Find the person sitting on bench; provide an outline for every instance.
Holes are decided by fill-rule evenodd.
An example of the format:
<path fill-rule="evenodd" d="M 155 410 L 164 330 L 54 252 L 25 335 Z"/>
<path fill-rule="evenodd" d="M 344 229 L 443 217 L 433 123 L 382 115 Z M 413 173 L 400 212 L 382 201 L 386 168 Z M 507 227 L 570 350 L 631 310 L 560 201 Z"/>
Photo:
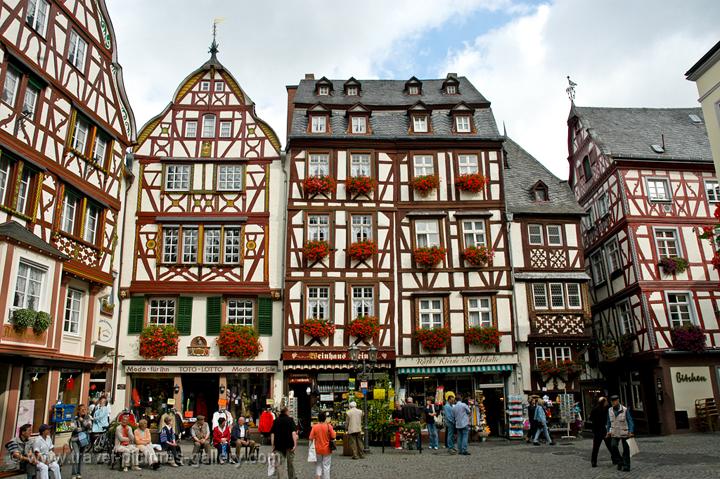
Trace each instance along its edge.
<path fill-rule="evenodd" d="M 251 457 L 253 455 L 256 448 L 257 447 L 255 441 L 251 440 L 249 436 L 249 428 L 245 421 L 245 417 L 240 416 L 237 421 L 232 430 L 231 437 L 231 442 L 235 447 L 236 457 L 239 462 L 241 459 L 241 450 L 245 447 L 249 449 Z"/>
<path fill-rule="evenodd" d="M 32 443 L 31 439 L 32 428 L 30 424 L 25 424 L 20 427 L 18 436 L 9 441 L 5 446 L 13 463 L 16 465 L 16 469 L 21 473 L 26 473 L 28 478 L 34 477 L 36 473 L 32 448 Z"/>

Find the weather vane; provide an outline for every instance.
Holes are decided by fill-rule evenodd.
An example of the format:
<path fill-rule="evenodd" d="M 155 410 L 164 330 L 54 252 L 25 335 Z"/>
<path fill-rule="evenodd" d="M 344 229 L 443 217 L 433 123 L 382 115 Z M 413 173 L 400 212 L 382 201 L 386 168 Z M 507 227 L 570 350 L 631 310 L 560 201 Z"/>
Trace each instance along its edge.
<path fill-rule="evenodd" d="M 570 76 L 567 76 L 568 84 L 570 85 L 566 88 L 566 92 L 568 96 L 571 101 L 574 101 L 575 97 L 575 87 L 578 85 L 570 79 Z"/>
<path fill-rule="evenodd" d="M 219 49 L 219 45 L 216 40 L 217 32 L 217 25 L 225 20 L 219 16 L 213 20 L 213 28 L 212 32 L 213 40 L 210 47 L 209 51 L 214 57 L 218 53 Z"/>

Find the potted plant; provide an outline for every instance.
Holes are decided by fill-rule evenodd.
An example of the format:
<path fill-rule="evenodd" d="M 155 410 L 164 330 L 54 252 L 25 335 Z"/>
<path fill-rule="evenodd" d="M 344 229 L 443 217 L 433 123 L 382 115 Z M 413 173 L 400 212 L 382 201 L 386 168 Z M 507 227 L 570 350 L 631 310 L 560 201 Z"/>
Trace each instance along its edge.
<path fill-rule="evenodd" d="M 446 347 L 450 339 L 450 330 L 446 327 L 438 327 L 434 328 L 426 328 L 418 329 L 415 334 L 417 339 L 424 349 L 431 351 L 436 351 Z"/>
<path fill-rule="evenodd" d="M 578 362 L 571 359 L 566 359 L 556 365 L 560 368 L 561 372 L 563 372 L 569 377 L 574 375 L 578 373 L 582 370 L 582 365 Z"/>
<path fill-rule="evenodd" d="M 474 266 L 485 266 L 491 263 L 494 254 L 494 250 L 484 245 L 478 246 L 471 246 L 463 250 L 463 258 L 469 263 Z"/>
<path fill-rule="evenodd" d="M 491 326 L 486 327 L 470 327 L 465 330 L 465 343 L 478 346 L 489 349 L 498 347 L 500 344 L 501 336 L 498 328 Z"/>
<path fill-rule="evenodd" d="M 303 248 L 303 253 L 305 258 L 308 262 L 313 263 L 326 257 L 329 255 L 330 249 L 329 244 L 325 241 L 307 241 Z"/>
<path fill-rule="evenodd" d="M 684 272 L 688 266 L 688 262 L 685 258 L 679 257 L 665 257 L 660 260 L 659 265 L 664 274 L 669 275 L 676 274 L 680 274 Z"/>
<path fill-rule="evenodd" d="M 373 338 L 380 330 L 379 319 L 374 316 L 359 316 L 351 322 L 348 327 L 348 334 L 355 337 L 365 340 Z"/>
<path fill-rule="evenodd" d="M 673 347 L 674 349 L 679 350 L 697 352 L 703 352 L 706 346 L 706 339 L 705 334 L 700 327 L 692 324 L 687 324 L 676 327 L 671 330 L 671 336 Z"/>
<path fill-rule="evenodd" d="M 698 235 L 702 239 L 708 240 L 711 244 L 712 249 L 714 253 L 711 262 L 714 268 L 720 271 L 720 203 L 718 203 L 715 208 L 714 215 L 717 224 L 710 226 L 702 226 L 702 232 Z"/>
<path fill-rule="evenodd" d="M 254 328 L 246 326 L 234 325 L 224 325 L 221 329 L 217 341 L 219 347 L 220 355 L 230 357 L 242 359 L 250 359 L 256 357 L 262 350 L 258 335 Z"/>
<path fill-rule="evenodd" d="M 418 176 L 414 177 L 411 181 L 411 186 L 415 192 L 424 197 L 429 195 L 431 192 L 439 187 L 439 177 L 436 175 L 426 175 L 422 176 Z"/>
<path fill-rule="evenodd" d="M 144 328 L 141 333 L 139 341 L 140 345 L 139 351 L 141 356 L 145 358 L 161 358 L 167 356 L 173 356 L 177 355 L 179 338 L 178 330 L 173 326 L 165 326 L 151 325 Z"/>
<path fill-rule="evenodd" d="M 21 332 L 34 325 L 35 319 L 37 315 L 37 312 L 31 309 L 25 308 L 15 310 L 12 315 L 11 322 L 13 326 L 16 331 Z"/>
<path fill-rule="evenodd" d="M 336 185 L 335 179 L 327 175 L 321 176 L 309 176 L 303 180 L 303 188 L 306 196 L 313 196 L 319 194 L 329 195 L 335 191 Z"/>
<path fill-rule="evenodd" d="M 456 187 L 462 191 L 473 193 L 479 193 L 489 183 L 489 179 L 478 173 L 472 173 L 470 174 L 462 174 L 457 177 L 455 183 Z"/>
<path fill-rule="evenodd" d="M 538 361 L 537 370 L 544 376 L 551 378 L 556 378 L 560 376 L 563 372 L 563 368 L 559 367 L 555 362 L 548 360 Z"/>
<path fill-rule="evenodd" d="M 364 195 L 369 196 L 372 192 L 376 185 L 376 181 L 372 178 L 365 176 L 350 176 L 346 181 L 346 189 L 349 194 L 354 196 L 357 195 Z"/>
<path fill-rule="evenodd" d="M 425 269 L 431 268 L 442 262 L 443 259 L 446 253 L 446 249 L 438 246 L 432 246 L 430 247 L 420 247 L 415 249 L 413 253 L 413 257 L 418 266 Z"/>
<path fill-rule="evenodd" d="M 363 261 L 368 259 L 377 253 L 377 247 L 376 243 L 372 240 L 365 240 L 357 242 L 351 244 L 347 252 L 351 259 L 358 261 Z"/>
<path fill-rule="evenodd" d="M 335 331 L 335 325 L 324 319 L 308 318 L 303 323 L 302 329 L 304 334 L 316 339 L 322 339 L 331 336 Z"/>
<path fill-rule="evenodd" d="M 42 311 L 36 313 L 32 327 L 33 331 L 36 335 L 40 335 L 48 329 L 51 323 L 51 319 L 49 313 Z"/>

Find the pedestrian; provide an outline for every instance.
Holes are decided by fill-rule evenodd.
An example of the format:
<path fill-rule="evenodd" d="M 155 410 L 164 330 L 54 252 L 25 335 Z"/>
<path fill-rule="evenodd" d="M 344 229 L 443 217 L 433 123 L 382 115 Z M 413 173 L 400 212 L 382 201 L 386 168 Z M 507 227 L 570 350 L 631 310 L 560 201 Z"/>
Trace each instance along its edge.
<path fill-rule="evenodd" d="M 534 396 L 531 396 L 528 403 L 528 419 L 530 428 L 529 429 L 528 435 L 526 440 L 528 443 L 533 441 L 534 436 L 537 429 L 537 424 L 535 420 L 535 413 L 536 411 L 538 398 Z"/>
<path fill-rule="evenodd" d="M 446 401 L 443 407 L 443 415 L 445 430 L 445 446 L 449 452 L 453 453 L 456 452 L 455 447 L 455 422 L 453 410 L 455 399 L 455 394 L 449 391 L 446 395 Z"/>
<path fill-rule="evenodd" d="M 193 449 L 191 461 L 192 464 L 197 464 L 201 462 L 203 451 L 206 455 L 206 464 L 211 463 L 211 444 L 212 440 L 209 427 L 205 420 L 205 415 L 198 415 L 195 423 L 191 428 L 191 437 L 193 441 Z"/>
<path fill-rule="evenodd" d="M 138 449 L 139 454 L 143 455 L 146 464 L 152 467 L 153 471 L 159 468 L 159 463 L 152 440 L 151 433 L 146 419 L 142 419 L 138 422 L 138 426 L 134 432 L 135 445 Z"/>
<path fill-rule="evenodd" d="M 103 396 L 99 398 L 96 406 L 93 411 L 92 416 L 93 423 L 92 428 L 92 433 L 101 433 L 106 431 L 109 426 L 110 415 L 111 413 L 110 407 L 107 403 L 107 398 Z"/>
<path fill-rule="evenodd" d="M 609 405 L 606 397 L 600 397 L 597 403 L 590 412 L 590 419 L 592 423 L 593 443 L 591 458 L 591 467 L 597 467 L 597 460 L 600 447 L 603 441 L 611 455 L 614 465 L 618 462 L 613 454 L 610 438 L 607 437 L 607 422 Z"/>
<path fill-rule="evenodd" d="M 467 449 L 468 445 L 468 441 L 470 417 L 471 411 L 468 405 L 462 401 L 462 397 L 458 396 L 456 401 L 452 409 L 454 420 L 454 426 L 457 433 L 458 448 L 457 450 L 460 455 L 470 455 Z"/>
<path fill-rule="evenodd" d="M 258 426 L 258 431 L 263 437 L 265 441 L 264 444 L 270 444 L 270 436 L 272 427 L 275 419 L 275 415 L 272 411 L 268 406 L 260 415 Z"/>
<path fill-rule="evenodd" d="M 315 475 L 315 479 L 330 479 L 331 462 L 332 452 L 331 443 L 333 444 L 336 434 L 332 427 L 327 421 L 326 412 L 320 412 L 318 416 L 318 423 L 312 427 L 309 437 L 310 440 L 314 441 L 317 457 Z"/>
<path fill-rule="evenodd" d="M 426 401 L 425 414 L 425 419 L 427 427 L 429 439 L 429 450 L 438 449 L 438 432 L 436 420 L 439 415 L 439 409 L 435 406 L 433 397 L 428 397 Z"/>
<path fill-rule="evenodd" d="M 54 445 L 50 436 L 51 432 L 51 426 L 47 424 L 42 424 L 39 429 L 39 435 L 33 442 L 34 459 L 37 471 L 37 479 L 49 479 L 49 472 L 52 472 L 54 479 L 61 479 L 61 474 L 60 467 L 54 452 Z"/>
<path fill-rule="evenodd" d="M 403 416 L 402 405 L 398 401 L 395 405 L 395 408 L 391 414 L 391 418 L 394 420 L 403 420 Z M 395 446 L 394 444 L 396 450 L 402 450 L 400 428 L 397 428 L 395 434 Z"/>
<path fill-rule="evenodd" d="M 296 426 L 294 420 L 288 414 L 288 407 L 282 407 L 280 414 L 273 422 L 270 432 L 270 438 L 272 450 L 278 457 L 276 469 L 276 477 L 279 479 L 296 479 L 294 467 L 294 456 L 297 445 L 298 437 Z M 288 465 L 283 471 L 283 461 Z"/>
<path fill-rule="evenodd" d="M 177 467 L 183 465 L 180 448 L 177 441 L 177 436 L 173 425 L 174 419 L 170 416 L 165 416 L 164 423 L 160 435 L 160 443 L 162 450 L 167 452 L 169 464 L 173 467 Z"/>
<path fill-rule="evenodd" d="M 129 419 L 128 415 L 123 415 L 120 421 L 120 424 L 116 427 L 115 434 L 115 445 L 114 450 L 122 455 L 122 461 L 123 471 L 127 473 L 129 465 L 133 470 L 140 470 L 138 463 L 138 451 L 134 443 L 134 434 L 132 428 L 129 424 Z"/>
<path fill-rule="evenodd" d="M 610 397 L 611 405 L 608 414 L 606 426 L 608 431 L 607 435 L 611 440 L 612 455 L 619 460 L 617 464 L 617 470 L 630 471 L 630 448 L 626 440 L 634 436 L 634 422 L 629 410 L 625 406 L 621 405 L 618 395 L 614 395 Z M 619 449 L 620 442 L 623 447 L 622 457 L 620 456 Z"/>
<path fill-rule="evenodd" d="M 349 447 L 352 454 L 352 459 L 356 460 L 364 458 L 364 445 L 362 439 L 362 429 L 363 411 L 359 410 L 355 401 L 351 401 L 349 404 L 349 408 L 346 413 L 346 431 L 349 437 L 348 438 Z"/>
<path fill-rule="evenodd" d="M 90 443 L 90 434 L 92 430 L 92 420 L 85 405 L 82 404 L 78 406 L 76 418 L 74 420 L 74 426 L 70 440 L 70 445 L 72 452 L 72 479 L 81 479 L 81 471 L 83 460 L 83 452 Z"/>
<path fill-rule="evenodd" d="M 27 474 L 27 477 L 32 477 L 36 475 L 35 460 L 33 454 L 33 441 L 31 441 L 32 428 L 31 424 L 24 424 L 19 429 L 19 435 L 4 445 L 8 453 L 18 472 Z"/>
<path fill-rule="evenodd" d="M 533 438 L 533 444 L 539 447 L 540 443 L 538 441 L 540 435 L 542 432 L 545 436 L 547 442 L 550 446 L 554 446 L 555 444 L 552 440 L 548 427 L 547 420 L 547 414 L 545 408 L 545 401 L 539 399 L 536 407 L 535 412 L 534 418 L 536 422 L 536 429 L 535 434 Z"/>
<path fill-rule="evenodd" d="M 218 425 L 213 428 L 213 444 L 218 453 L 218 462 L 222 465 L 229 460 L 234 463 L 230 457 L 230 451 L 231 429 L 227 424 L 225 418 L 221 416 L 218 419 Z"/>

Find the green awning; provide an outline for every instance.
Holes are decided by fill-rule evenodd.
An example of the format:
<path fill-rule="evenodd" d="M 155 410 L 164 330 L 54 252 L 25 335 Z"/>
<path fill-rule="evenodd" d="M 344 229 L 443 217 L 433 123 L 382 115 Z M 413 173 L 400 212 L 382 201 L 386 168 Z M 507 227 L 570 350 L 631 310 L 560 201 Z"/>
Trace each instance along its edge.
<path fill-rule="evenodd" d="M 448 373 L 452 374 L 463 373 L 486 372 L 493 372 L 512 371 L 514 366 L 511 364 L 500 364 L 496 365 L 480 365 L 458 366 L 421 367 L 416 367 L 398 368 L 398 374 L 443 374 Z"/>

